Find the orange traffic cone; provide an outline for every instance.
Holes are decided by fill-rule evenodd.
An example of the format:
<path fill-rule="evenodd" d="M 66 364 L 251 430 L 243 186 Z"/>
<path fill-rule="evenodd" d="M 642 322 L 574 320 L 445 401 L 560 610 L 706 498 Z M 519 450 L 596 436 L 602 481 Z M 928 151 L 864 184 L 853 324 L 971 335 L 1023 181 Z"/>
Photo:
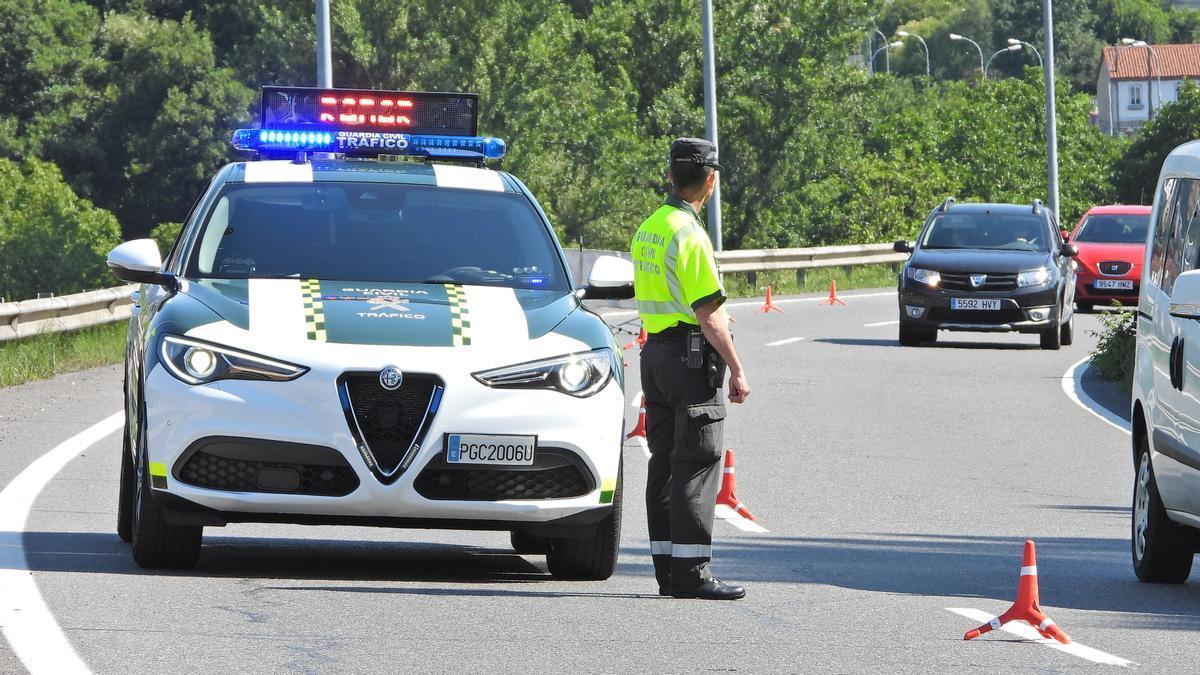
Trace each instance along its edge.
<path fill-rule="evenodd" d="M 826 304 L 832 306 L 836 304 L 846 305 L 846 303 L 836 297 L 836 280 L 831 280 L 830 292 L 828 299 L 822 301 L 821 304 Z"/>
<path fill-rule="evenodd" d="M 641 349 L 645 344 L 647 340 L 647 334 L 644 328 L 642 328 L 637 339 L 623 346 L 623 349 L 627 350 L 632 348 L 636 344 Z"/>
<path fill-rule="evenodd" d="M 1038 588 L 1035 543 L 1031 540 L 1027 540 L 1024 545 L 1024 550 L 1017 598 L 1012 607 L 1003 614 L 978 628 L 964 634 L 964 640 L 970 640 L 996 629 L 1011 621 L 1022 620 L 1035 627 L 1043 637 L 1056 640 L 1063 644 L 1070 644 L 1071 640 L 1053 621 L 1046 617 L 1039 607 L 1039 593 Z"/>
<path fill-rule="evenodd" d="M 639 412 L 635 428 L 626 435 L 626 440 L 636 439 L 640 438 L 645 443 L 647 436 L 645 398 L 643 394 L 639 404 Z"/>
<path fill-rule="evenodd" d="M 765 304 L 756 311 L 763 313 L 768 313 L 771 311 L 783 312 L 784 311 L 773 304 L 772 295 L 772 286 L 766 286 Z"/>
<path fill-rule="evenodd" d="M 722 484 L 715 502 L 719 505 L 727 505 L 739 515 L 752 521 L 756 520 L 755 516 L 750 512 L 737 497 L 735 493 L 736 487 L 734 456 L 732 449 L 728 449 L 725 454 Z"/>

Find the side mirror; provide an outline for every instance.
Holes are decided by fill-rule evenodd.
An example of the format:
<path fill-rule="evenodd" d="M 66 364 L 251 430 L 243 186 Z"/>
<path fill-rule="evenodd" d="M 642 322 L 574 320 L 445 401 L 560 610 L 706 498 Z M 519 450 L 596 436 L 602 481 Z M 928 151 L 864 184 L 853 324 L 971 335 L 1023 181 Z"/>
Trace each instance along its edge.
<path fill-rule="evenodd" d="M 1062 230 L 1061 233 L 1061 237 L 1064 243 L 1068 242 L 1070 238 L 1070 232 L 1066 231 L 1067 230 Z"/>
<path fill-rule="evenodd" d="M 913 247 L 909 245 L 908 241 L 901 240 L 895 242 L 893 246 L 894 253 L 900 253 L 907 254 L 913 252 Z"/>
<path fill-rule="evenodd" d="M 1176 279 L 1171 293 L 1170 312 L 1171 316 L 1183 319 L 1200 319 L 1200 269 L 1189 271 L 1179 275 Z"/>
<path fill-rule="evenodd" d="M 622 300 L 634 298 L 634 267 L 631 261 L 615 256 L 601 256 L 594 263 L 590 273 L 584 295 L 586 299 Z"/>
<path fill-rule="evenodd" d="M 1064 243 L 1060 251 L 1063 256 L 1073 258 L 1079 255 L 1079 250 L 1077 246 L 1073 244 L 1068 243 Z"/>
<path fill-rule="evenodd" d="M 113 249 L 109 254 L 106 262 L 111 271 L 120 279 L 125 282 L 156 284 L 171 288 L 175 286 L 175 276 L 161 271 L 162 261 L 156 242 L 152 239 L 139 239 L 125 242 Z"/>

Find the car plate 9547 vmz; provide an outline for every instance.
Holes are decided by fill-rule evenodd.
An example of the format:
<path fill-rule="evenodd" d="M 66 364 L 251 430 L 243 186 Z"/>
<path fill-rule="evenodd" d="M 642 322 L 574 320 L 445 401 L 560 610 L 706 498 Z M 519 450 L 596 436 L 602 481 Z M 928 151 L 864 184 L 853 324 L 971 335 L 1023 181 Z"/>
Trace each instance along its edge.
<path fill-rule="evenodd" d="M 1001 309 L 1001 299 L 973 298 L 951 298 L 951 310 L 986 310 L 997 311 Z"/>
<path fill-rule="evenodd" d="M 452 464 L 468 464 L 522 466 L 530 466 L 534 464 L 537 441 L 537 436 L 511 435 L 448 434 L 446 445 L 446 462 Z"/>

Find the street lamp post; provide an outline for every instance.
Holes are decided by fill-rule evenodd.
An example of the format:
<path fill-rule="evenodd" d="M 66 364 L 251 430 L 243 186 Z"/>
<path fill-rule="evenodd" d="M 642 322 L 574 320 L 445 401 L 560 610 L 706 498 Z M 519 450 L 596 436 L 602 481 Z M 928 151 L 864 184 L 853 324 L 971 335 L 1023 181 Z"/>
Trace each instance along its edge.
<path fill-rule="evenodd" d="M 949 33 L 949 39 L 953 41 L 966 41 L 973 45 L 978 51 L 981 69 L 981 73 L 985 66 L 982 49 L 978 43 L 964 36 L 954 33 Z"/>
<path fill-rule="evenodd" d="M 1044 64 L 1042 56 L 1039 50 L 1033 45 L 1027 42 L 1019 40 L 1010 37 L 1006 42 L 1010 45 L 1018 45 L 1026 47 L 1034 52 L 1039 62 L 1039 67 L 1044 68 Z"/>
<path fill-rule="evenodd" d="M 884 51 L 885 59 L 885 72 L 890 73 L 890 50 Z M 873 32 L 883 39 L 884 44 L 887 45 L 888 43 L 886 36 L 879 29 L 875 28 Z M 872 68 L 874 63 L 874 54 L 872 60 Z M 872 38 L 872 49 L 873 47 L 873 36 Z M 875 52 L 876 55 L 879 52 Z"/>
<path fill-rule="evenodd" d="M 719 148 L 717 120 L 715 66 L 711 0 L 702 0 L 704 89 L 705 107 L 705 127 L 707 139 Z M 709 234 L 714 250 L 719 251 L 723 249 L 720 186 L 720 177 L 718 172 L 713 194 L 707 210 Z"/>
<path fill-rule="evenodd" d="M 984 79 L 987 79 L 987 73 L 990 68 L 991 63 L 995 57 L 1005 52 L 1010 52 L 1022 50 L 1022 45 L 1016 44 L 1018 45 L 1010 45 L 999 50 L 992 54 L 987 61 L 984 68 Z"/>
<path fill-rule="evenodd" d="M 923 48 L 926 62 L 926 73 L 927 77 L 930 76 L 930 58 L 928 46 L 925 41 L 921 36 L 905 31 L 897 31 L 897 35 L 904 37 L 915 37 L 919 41 Z"/>
<path fill-rule="evenodd" d="M 1057 151 L 1056 114 L 1055 93 L 1055 75 L 1052 0 L 1043 0 L 1043 14 L 1045 45 L 1045 77 L 1047 140 L 1047 173 L 1049 206 L 1057 221 L 1060 214 L 1059 209 L 1058 162 Z"/>
<path fill-rule="evenodd" d="M 1145 41 L 1128 38 L 1124 38 L 1120 41 L 1126 46 L 1139 47 L 1143 47 L 1147 49 L 1148 76 L 1147 85 L 1148 92 L 1147 96 L 1148 112 L 1148 118 L 1153 116 L 1154 106 L 1153 100 L 1154 88 L 1158 88 L 1159 102 L 1161 108 L 1161 61 L 1156 51 Z M 1158 63 L 1158 72 L 1156 76 L 1154 69 L 1154 63 Z M 1153 55 L 1153 63 L 1149 56 Z M 1155 82 L 1151 82 L 1152 78 Z"/>
<path fill-rule="evenodd" d="M 884 52 L 886 54 L 890 53 L 890 48 L 898 48 L 903 46 L 903 42 L 899 41 L 888 43 L 874 51 L 872 57 L 872 61 L 878 56 L 880 52 Z M 890 75 L 890 64 L 887 71 Z"/>
<path fill-rule="evenodd" d="M 317 86 L 325 88 L 332 87 L 332 75 L 331 56 L 329 0 L 317 0 L 316 7 L 316 35 L 317 57 Z"/>

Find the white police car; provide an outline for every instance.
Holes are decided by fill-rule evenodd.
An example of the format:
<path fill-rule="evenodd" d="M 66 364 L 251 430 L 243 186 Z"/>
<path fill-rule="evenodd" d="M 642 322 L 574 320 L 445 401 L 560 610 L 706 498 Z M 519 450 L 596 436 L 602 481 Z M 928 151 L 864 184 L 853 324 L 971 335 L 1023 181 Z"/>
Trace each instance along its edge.
<path fill-rule="evenodd" d="M 585 289 L 574 288 L 563 252 L 541 208 L 520 180 L 482 165 L 505 154 L 502 140 L 477 137 L 475 95 L 266 87 L 260 129 L 236 131 L 233 144 L 261 159 L 224 166 L 194 208 L 164 263 L 152 240 L 128 241 L 112 251 L 107 264 L 123 280 L 143 283 L 130 325 L 126 362 L 126 425 L 118 529 L 144 567 L 191 567 L 199 558 L 203 527 L 242 521 L 509 530 L 518 551 L 545 553 L 551 573 L 564 578 L 607 579 L 616 564 L 620 523 L 623 377 L 617 342 L 602 320 L 581 305 L 583 297 L 632 297 L 632 268 L 620 259 L 599 260 Z M 408 161 L 381 161 L 379 154 L 410 155 Z"/>

